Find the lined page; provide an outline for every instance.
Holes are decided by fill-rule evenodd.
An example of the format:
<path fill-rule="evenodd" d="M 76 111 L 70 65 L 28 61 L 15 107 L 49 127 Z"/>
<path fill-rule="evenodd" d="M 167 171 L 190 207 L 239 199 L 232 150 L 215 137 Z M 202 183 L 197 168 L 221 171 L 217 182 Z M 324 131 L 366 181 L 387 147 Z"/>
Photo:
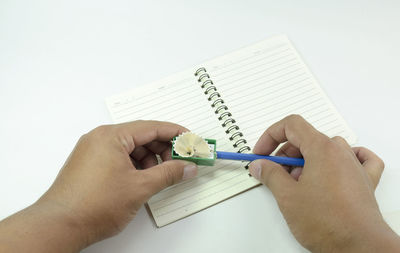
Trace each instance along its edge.
<path fill-rule="evenodd" d="M 193 74 L 200 67 L 205 67 L 212 80 L 248 143 L 251 148 L 266 128 L 275 122 L 290 114 L 300 114 L 318 129 L 330 136 L 339 135 L 345 138 L 350 144 L 354 144 L 357 139 L 324 93 L 286 36 L 277 36 L 272 38 L 217 58 L 183 72 L 168 77 L 159 81 L 108 99 L 107 104 L 113 119 L 116 123 L 140 119 L 148 119 L 175 122 L 206 138 L 217 139 L 218 150 L 235 151 L 211 106 Z M 255 179 L 249 178 L 241 162 L 217 160 L 216 165 L 211 167 L 200 167 L 198 177 L 168 188 L 152 197 L 148 203 L 157 226 L 163 226 L 213 205 L 259 184 Z"/>
<path fill-rule="evenodd" d="M 117 123 L 141 119 L 167 121 L 177 123 L 206 138 L 217 139 L 217 149 L 235 151 L 234 150 L 201 88 L 193 75 L 195 70 L 191 69 L 156 82 L 117 96 L 107 99 L 107 104 L 114 122 Z M 148 202 L 151 211 L 156 223 L 160 227 L 206 208 L 252 187 L 259 184 L 255 180 L 249 177 L 242 163 L 237 161 L 224 161 L 218 160 L 214 166 L 200 166 L 197 178 L 172 186 L 153 196 Z"/>
<path fill-rule="evenodd" d="M 351 144 L 356 143 L 356 137 L 331 103 L 286 36 L 277 36 L 270 39 L 208 62 L 204 64 L 210 76 L 222 97 L 228 106 L 249 145 L 253 147 L 260 136 L 268 126 L 290 114 L 300 114 L 316 128 L 331 137 L 338 135 L 343 137 Z"/>

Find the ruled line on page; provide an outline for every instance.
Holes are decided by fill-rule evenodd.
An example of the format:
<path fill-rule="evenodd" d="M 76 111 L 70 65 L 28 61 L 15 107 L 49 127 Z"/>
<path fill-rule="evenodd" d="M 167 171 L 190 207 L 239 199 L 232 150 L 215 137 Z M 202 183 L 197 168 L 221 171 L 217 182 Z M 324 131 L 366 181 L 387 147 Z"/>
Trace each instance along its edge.
<path fill-rule="evenodd" d="M 237 94 L 238 90 L 241 90 L 239 86 L 246 86 L 246 84 L 254 83 L 256 81 L 260 81 L 255 84 L 255 87 L 260 86 L 261 86 L 265 83 L 271 82 L 277 80 L 278 80 L 283 77 L 286 77 L 294 73 L 296 73 L 296 74 L 292 77 L 290 78 L 295 78 L 305 74 L 305 73 L 302 72 L 298 73 L 297 72 L 302 69 L 294 69 L 271 78 L 266 80 L 262 78 L 264 78 L 269 76 L 269 74 L 265 74 L 262 76 L 248 80 L 244 82 L 237 83 L 233 82 L 230 83 L 234 84 L 238 84 L 228 89 L 223 90 L 222 93 L 224 95 L 231 96 L 235 94 Z M 222 90 L 219 86 L 217 89 Z"/>
<path fill-rule="evenodd" d="M 216 80 L 224 79 L 228 78 L 233 77 L 236 75 L 240 75 L 246 72 L 251 73 L 252 70 L 261 68 L 265 71 L 275 68 L 283 64 L 293 61 L 297 59 L 293 52 L 285 50 L 285 55 L 280 56 L 276 58 L 270 58 L 266 57 L 261 59 L 264 60 L 269 60 L 265 62 L 259 62 L 260 59 L 256 59 L 252 61 L 247 62 L 246 65 L 243 65 L 239 67 L 232 68 L 229 66 L 224 67 L 228 70 L 224 71 L 226 72 L 229 70 L 230 74 L 224 77 L 221 77 L 219 73 L 220 68 L 218 68 L 214 71 L 212 71 L 213 75 L 211 76 Z M 282 61 L 280 60 L 285 59 Z M 226 84 L 221 84 L 224 85 Z"/>
<path fill-rule="evenodd" d="M 155 89 L 141 98 L 125 97 L 115 100 L 113 118 L 119 117 L 120 121 L 132 120 L 138 117 L 172 121 L 185 126 L 207 138 L 212 137 L 217 140 L 220 149 L 234 150 L 215 113 L 193 74 L 200 67 L 206 67 L 207 72 L 232 114 L 244 137 L 248 141 L 247 145 L 252 145 L 269 125 L 289 114 L 298 113 L 302 115 L 318 129 L 323 131 L 327 134 L 338 134 L 345 138 L 355 138 L 352 133 L 325 95 L 294 48 L 286 37 L 282 36 L 268 40 L 209 61 L 176 78 L 169 78 L 167 83 L 160 82 L 160 89 Z M 230 163 L 218 160 L 215 167 L 202 167 L 197 178 L 173 186 L 162 191 L 151 198 L 148 203 L 158 226 L 162 226 L 189 215 L 228 198 L 258 184 L 255 180 L 249 179 L 242 163 Z"/>
<path fill-rule="evenodd" d="M 136 97 L 136 102 L 139 104 L 148 104 L 153 102 L 154 96 L 150 93 L 146 94 L 140 94 L 140 96 L 138 97 Z M 168 87 L 170 90 L 170 92 L 175 92 L 181 89 L 181 85 L 179 84 L 184 84 L 188 82 L 192 82 L 194 80 L 191 78 L 187 78 L 182 80 L 172 83 L 174 84 L 168 86 Z M 115 110 L 114 109 L 113 114 L 119 114 L 121 111 L 126 110 L 134 109 L 131 107 L 124 107 L 128 102 L 127 102 L 123 104 L 120 104 L 117 106 L 121 109 Z M 150 98 L 147 100 L 145 100 L 145 98 Z"/>
<path fill-rule="evenodd" d="M 272 124 L 275 120 L 279 120 L 288 115 L 294 113 L 299 113 L 306 117 L 311 121 L 315 121 L 314 125 L 321 130 L 331 133 L 338 132 L 342 133 L 346 136 L 351 136 L 351 133 L 347 131 L 347 127 L 325 96 L 292 45 L 288 42 L 284 52 L 276 51 L 273 55 L 260 53 L 252 58 L 246 58 L 245 65 L 239 64 L 232 67 L 225 66 L 223 70 L 217 67 L 210 66 L 210 77 L 228 106 L 229 110 L 233 115 L 242 132 L 246 135 L 256 132 L 261 133 L 266 129 L 262 129 L 257 125 L 261 125 L 266 128 L 265 124 Z M 340 130 L 336 132 L 335 122 L 344 129 L 344 133 Z M 317 112 L 321 106 L 325 109 Z M 310 112 L 315 115 L 304 114 Z M 227 73 L 221 76 L 220 72 Z"/>
<path fill-rule="evenodd" d="M 167 105 L 171 108 L 175 108 L 175 106 L 181 103 L 182 103 L 182 101 L 177 99 L 174 99 L 179 101 L 172 103 L 170 102 L 171 98 L 168 96 L 164 96 L 166 97 L 159 98 L 158 101 L 153 100 L 151 106 L 151 107 L 146 106 L 146 104 L 141 102 L 140 100 L 135 103 L 137 104 L 133 107 L 128 108 L 119 111 L 116 118 L 119 119 L 123 118 L 130 115 L 131 114 L 131 110 L 133 109 L 142 113 L 143 114 L 138 117 L 142 117 L 148 113 L 148 111 L 153 111 L 152 107 L 156 107 L 160 105 L 169 104 Z M 183 91 L 182 89 L 181 89 L 177 91 L 172 93 L 173 94 L 175 98 L 183 97 L 186 95 L 179 93 Z M 184 98 L 190 101 L 198 97 L 198 94 L 192 94 L 192 96 L 188 96 Z M 189 91 L 188 90 L 187 94 L 191 94 L 193 92 Z M 124 112 L 124 114 L 120 113 Z"/>
<path fill-rule="evenodd" d="M 238 110 L 235 114 L 236 116 L 241 115 L 241 118 L 246 121 L 250 121 L 257 118 L 260 114 L 266 116 L 275 113 L 280 113 L 284 110 L 289 107 L 297 104 L 302 101 L 309 99 L 313 101 L 314 97 L 317 93 L 312 89 L 308 89 L 298 94 L 286 93 L 290 96 L 283 96 L 286 100 L 291 102 L 271 104 L 270 107 L 262 107 L 254 108 L 254 105 L 247 103 L 246 106 Z M 248 112 L 253 109 L 258 111 L 253 114 Z M 315 101 L 319 100 L 321 98 L 316 98 Z"/>
<path fill-rule="evenodd" d="M 265 123 L 270 122 L 275 122 L 279 120 L 280 120 L 286 116 L 290 114 L 293 114 L 289 111 L 284 112 L 286 113 L 282 113 L 277 110 L 278 112 L 275 116 L 271 117 L 266 117 L 270 115 L 264 114 L 263 117 Z M 251 132 L 252 130 L 250 129 L 259 129 L 259 127 L 253 122 L 250 126 L 246 128 L 247 130 L 247 131 Z M 318 98 L 309 102 L 311 104 L 316 102 L 321 101 L 321 98 Z M 298 106 L 301 107 L 301 105 Z M 251 121 L 246 121 L 249 122 Z M 295 104 L 294 102 L 293 104 Z"/>
<path fill-rule="evenodd" d="M 241 74 L 248 71 L 249 69 L 253 68 L 252 65 L 256 64 L 259 66 L 264 66 L 266 70 L 267 69 L 275 67 L 294 61 L 297 58 L 294 58 L 292 53 L 287 53 L 287 54 L 280 56 L 275 59 L 270 60 L 272 59 L 267 58 L 267 57 L 259 59 L 255 61 L 249 62 L 246 66 L 246 68 L 241 68 L 239 72 L 238 69 L 240 68 L 232 68 L 228 70 L 226 70 L 223 74 L 219 73 L 213 74 L 213 78 L 217 80 L 221 79 L 222 77 L 220 76 L 224 76 L 228 73 L 230 74 L 225 77 L 230 77 Z M 278 64 L 271 65 L 270 67 L 267 66 L 270 66 L 266 64 L 271 64 L 278 61 L 283 60 L 281 59 L 286 59 Z M 263 60 L 267 60 L 269 59 L 269 61 L 265 62 L 263 62 Z"/>
<path fill-rule="evenodd" d="M 189 189 L 193 189 L 197 187 L 201 186 L 205 183 L 201 181 L 205 176 L 209 176 L 214 173 L 221 169 L 223 169 L 227 168 L 233 164 L 234 163 L 229 163 L 216 168 L 212 167 L 202 166 L 199 169 L 199 175 L 202 177 L 192 179 L 173 186 L 168 191 L 163 194 L 161 198 L 156 199 L 151 202 L 154 207 L 157 208 L 156 204 L 163 202 L 169 202 L 169 199 L 173 197 L 178 198 L 176 197 L 180 197 L 176 194 L 182 193 Z M 230 171 L 226 171 L 218 175 L 212 175 L 214 176 L 213 181 L 216 177 L 220 176 L 219 177 L 223 176 L 227 173 L 230 173 Z M 206 182 L 208 183 L 212 181 L 211 180 Z"/>
<path fill-rule="evenodd" d="M 171 210 L 169 210 L 165 212 L 160 214 L 156 214 L 158 218 L 159 217 L 160 217 L 178 210 L 198 202 L 209 197 L 218 193 L 224 192 L 224 191 L 234 187 L 238 184 L 239 184 L 245 181 L 248 181 L 248 179 L 243 179 L 238 182 L 234 184 L 220 184 L 227 186 L 223 188 L 218 191 L 215 191 L 210 194 L 189 202 L 187 202 L 183 205 L 175 208 Z M 225 183 L 230 180 L 235 179 L 235 177 L 225 181 L 224 183 Z"/>
<path fill-rule="evenodd" d="M 241 170 L 244 169 L 240 166 L 238 166 L 225 173 L 223 177 L 218 178 L 218 180 L 214 179 L 214 180 L 208 182 L 207 187 L 189 187 L 185 189 L 180 190 L 178 193 L 189 193 L 180 197 L 170 201 L 171 197 L 172 198 L 178 195 L 171 195 L 168 197 L 164 199 L 157 202 L 152 202 L 152 206 L 157 210 L 176 204 L 178 202 L 184 201 L 193 197 L 200 193 L 203 193 L 224 183 L 227 181 L 231 180 L 237 176 L 243 174 L 243 172 L 237 170 Z M 204 186 L 204 182 L 203 184 L 199 184 L 196 186 Z M 227 178 L 227 174 L 232 174 L 230 175 Z M 161 204 L 157 206 L 156 204 L 159 204 L 160 202 Z M 221 181 L 220 178 L 224 178 Z M 161 203 L 165 202 L 165 204 Z"/>
<path fill-rule="evenodd" d="M 255 83 L 254 85 L 256 86 L 260 86 L 260 89 L 254 89 L 254 93 L 258 95 L 253 98 L 256 99 L 261 98 L 266 96 L 260 91 L 264 91 L 267 89 L 269 89 L 268 95 L 274 94 L 273 93 L 281 91 L 282 92 L 287 89 L 293 88 L 293 86 L 301 86 L 310 84 L 309 77 L 303 77 L 299 80 L 295 79 L 305 74 L 303 73 L 300 74 L 289 78 L 282 81 L 281 81 L 274 83 L 264 81 L 259 83 Z M 236 98 L 236 102 L 242 101 L 243 100 L 247 100 L 247 96 L 241 96 Z M 308 84 L 303 84 L 306 80 Z M 281 87 L 282 84 L 285 84 L 285 86 Z"/>
<path fill-rule="evenodd" d="M 300 63 L 296 62 L 292 64 L 291 65 L 282 67 L 270 72 L 266 72 L 264 69 L 260 69 L 256 71 L 253 73 L 247 73 L 247 75 L 239 76 L 241 77 L 231 80 L 226 80 L 226 78 L 224 83 L 222 80 L 214 80 L 218 81 L 218 88 L 224 87 L 225 85 L 229 85 L 233 83 L 240 83 L 242 87 L 243 84 L 250 83 L 255 81 L 260 80 L 266 76 L 273 76 L 273 74 L 276 74 L 289 69 L 294 66 L 299 65 L 299 64 Z M 254 77 L 258 75 L 263 74 L 254 79 L 246 80 L 250 77 Z M 292 69 L 291 72 L 294 72 L 301 69 L 299 68 L 295 69 Z M 272 80 L 276 79 L 282 76 L 281 74 L 280 76 L 276 77 L 275 76 Z M 234 86 L 230 87 L 233 88 L 237 88 Z M 287 73 L 282 74 L 286 76 Z"/>
<path fill-rule="evenodd" d="M 243 67 L 242 66 L 247 64 L 246 61 L 249 60 L 253 61 L 258 58 L 257 57 L 261 56 L 262 58 L 266 58 L 275 56 L 275 55 L 283 53 L 289 50 L 288 46 L 283 44 L 282 44 L 275 47 L 267 49 L 265 49 L 259 53 L 251 53 L 249 57 L 249 55 L 230 61 L 225 62 L 227 63 L 222 63 L 215 65 L 213 70 L 217 75 L 222 74 L 226 71 L 229 71 L 233 68 L 235 68 L 235 65 L 239 65 L 240 64 L 239 68 Z M 225 71 L 221 71 L 221 70 L 225 70 Z M 269 55 L 267 54 L 270 53 Z"/>
<path fill-rule="evenodd" d="M 120 97 L 121 101 L 130 101 L 123 104 L 123 109 L 116 102 L 112 108 L 116 112 L 118 112 L 118 120 L 131 120 L 141 118 L 172 121 L 190 127 L 191 130 L 212 136 L 205 137 L 211 137 L 217 140 L 219 147 L 225 150 L 233 150 L 231 143 L 227 141 L 227 137 L 207 99 L 200 87 L 192 85 L 188 83 L 187 86 L 180 86 L 179 89 L 166 89 L 160 90 L 154 89 L 150 94 L 146 94 L 145 99 L 136 99 L 133 95 L 130 97 Z M 158 206 L 150 200 L 149 205 L 156 214 L 159 208 L 165 211 L 168 207 L 177 208 L 177 204 L 189 202 L 196 203 L 196 197 L 198 194 L 207 195 L 207 191 L 213 190 L 216 187 L 222 187 L 235 188 L 229 183 L 235 181 L 235 177 L 242 173 L 246 173 L 241 164 L 237 165 L 231 162 L 220 166 L 207 168 L 207 172 L 199 173 L 197 179 L 197 183 L 191 182 L 185 182 L 184 186 L 177 185 L 165 190 L 154 196 L 156 200 L 158 195 L 166 197 L 161 201 L 162 207 Z M 196 93 L 193 93 L 194 88 L 198 89 Z M 153 101 L 146 104 L 142 101 Z M 225 199 L 231 195 L 222 197 Z"/>

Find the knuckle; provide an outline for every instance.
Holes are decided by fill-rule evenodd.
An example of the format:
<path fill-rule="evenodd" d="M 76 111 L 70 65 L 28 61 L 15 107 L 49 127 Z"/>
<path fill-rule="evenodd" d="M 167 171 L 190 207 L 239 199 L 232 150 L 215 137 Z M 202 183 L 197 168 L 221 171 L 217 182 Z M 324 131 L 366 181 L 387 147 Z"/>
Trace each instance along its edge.
<path fill-rule="evenodd" d="M 278 172 L 279 174 L 279 168 L 277 167 L 269 167 L 271 168 L 263 169 L 261 173 L 261 177 L 263 180 L 265 184 L 269 185 L 271 181 L 272 183 L 277 175 Z"/>
<path fill-rule="evenodd" d="M 145 120 L 135 120 L 130 122 L 132 124 L 141 124 L 145 122 Z"/>
<path fill-rule="evenodd" d="M 105 137 L 106 137 L 110 136 L 110 132 L 112 128 L 112 126 L 110 125 L 103 125 L 98 127 L 85 134 L 82 136 L 81 137 L 79 141 L 82 142 L 84 142 L 90 144 L 95 144 L 99 142 L 99 140 L 104 141 Z"/>
<path fill-rule="evenodd" d="M 335 136 L 331 138 L 333 139 L 331 140 L 340 141 L 346 142 L 346 141 L 343 137 L 339 136 Z"/>
<path fill-rule="evenodd" d="M 383 171 L 385 167 L 385 165 L 384 161 L 380 158 L 378 156 L 378 165 L 380 170 Z"/>
<path fill-rule="evenodd" d="M 94 129 L 90 132 L 89 131 L 89 135 L 94 136 L 102 136 L 110 132 L 112 128 L 112 126 L 110 125 L 103 125 L 99 126 Z"/>
<path fill-rule="evenodd" d="M 87 134 L 83 134 L 79 139 L 78 142 L 83 142 L 90 138 L 90 134 L 89 133 L 85 133 Z"/>
<path fill-rule="evenodd" d="M 175 185 L 173 184 L 177 183 L 175 170 L 169 165 L 166 165 L 163 170 L 163 174 L 165 183 L 167 186 Z"/>
<path fill-rule="evenodd" d="M 357 148 L 359 151 L 359 153 L 367 150 L 365 147 L 361 146 L 358 146 L 354 148 Z"/>
<path fill-rule="evenodd" d="M 288 115 L 285 119 L 290 122 L 294 122 L 305 121 L 305 120 L 301 115 L 297 114 L 290 114 L 292 115 Z"/>
<path fill-rule="evenodd" d="M 320 153 L 322 149 L 323 150 L 327 151 L 333 148 L 332 146 L 336 145 L 336 143 L 326 136 L 319 133 L 320 132 L 316 132 L 309 136 L 312 141 L 306 146 L 304 145 L 302 149 L 304 152 L 305 153 L 312 152 L 316 152 Z"/>
<path fill-rule="evenodd" d="M 288 133 L 297 134 L 298 134 L 301 132 L 305 131 L 305 133 L 309 133 L 310 131 L 308 130 L 310 126 L 308 122 L 301 116 L 297 114 L 293 114 L 286 117 L 284 122 L 285 128 L 286 129 Z"/>
<path fill-rule="evenodd" d="M 326 154 L 330 155 L 333 154 L 337 153 L 339 150 L 340 149 L 337 143 L 334 141 L 330 139 L 324 139 L 322 140 L 321 141 L 321 145 L 325 150 Z"/>
<path fill-rule="evenodd" d="M 288 152 L 291 148 L 291 146 L 289 145 L 285 145 L 287 144 L 284 145 L 280 148 L 276 154 L 277 156 L 278 154 L 278 156 L 283 154 L 285 156 L 291 156 L 288 153 Z"/>
<path fill-rule="evenodd" d="M 347 142 L 343 137 L 339 136 L 335 136 L 331 138 L 333 139 L 332 140 L 337 143 L 343 145 L 349 146 Z"/>

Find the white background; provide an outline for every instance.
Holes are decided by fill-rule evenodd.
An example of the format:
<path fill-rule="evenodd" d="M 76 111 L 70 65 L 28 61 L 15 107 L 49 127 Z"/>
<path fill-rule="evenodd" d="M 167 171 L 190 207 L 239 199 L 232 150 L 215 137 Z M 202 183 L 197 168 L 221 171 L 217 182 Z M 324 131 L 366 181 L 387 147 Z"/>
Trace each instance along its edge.
<path fill-rule="evenodd" d="M 359 137 L 359 144 L 369 147 L 381 156 L 387 165 L 376 194 L 382 211 L 389 212 L 400 209 L 398 194 L 400 190 L 399 151 L 397 144 L 400 139 L 399 101 L 400 89 L 400 5 L 398 1 L 288 1 L 130 1 L 126 0 L 56 1 L 0 0 L 0 220 L 33 203 L 51 184 L 80 135 L 101 124 L 111 123 L 104 101 L 105 97 L 133 88 L 276 34 L 287 34 L 349 125 Z M 90 247 L 84 252 L 204 252 L 208 250 L 223 252 L 297 252 L 302 250 L 282 223 L 282 218 L 276 210 L 268 210 L 273 199 L 267 188 L 258 187 L 190 217 L 157 230 L 146 211 L 142 209 L 134 221 L 119 235 Z"/>

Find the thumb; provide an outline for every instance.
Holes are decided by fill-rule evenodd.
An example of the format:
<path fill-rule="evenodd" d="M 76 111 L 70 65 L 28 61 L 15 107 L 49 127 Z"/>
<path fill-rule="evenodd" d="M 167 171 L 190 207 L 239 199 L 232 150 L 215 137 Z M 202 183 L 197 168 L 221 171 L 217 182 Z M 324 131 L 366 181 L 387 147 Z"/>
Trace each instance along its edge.
<path fill-rule="evenodd" d="M 189 179 L 195 177 L 197 174 L 197 165 L 194 163 L 181 160 L 170 160 L 144 170 L 139 171 L 144 174 L 143 175 L 150 194 L 153 195 L 158 192 L 162 190 L 183 180 Z"/>
<path fill-rule="evenodd" d="M 251 175 L 260 181 L 270 189 L 274 196 L 275 196 L 280 192 L 285 190 L 291 187 L 291 186 L 295 181 L 285 169 L 280 165 L 274 162 L 264 159 L 254 160 L 251 164 L 250 162 L 249 168 Z"/>

